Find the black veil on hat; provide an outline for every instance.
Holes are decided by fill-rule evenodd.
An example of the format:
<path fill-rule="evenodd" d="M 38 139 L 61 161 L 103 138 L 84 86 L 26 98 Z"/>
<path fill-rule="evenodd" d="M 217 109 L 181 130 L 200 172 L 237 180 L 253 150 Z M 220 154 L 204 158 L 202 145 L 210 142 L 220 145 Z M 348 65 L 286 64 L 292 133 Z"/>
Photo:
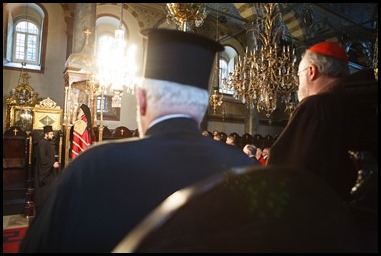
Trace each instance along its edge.
<path fill-rule="evenodd" d="M 43 127 L 43 132 L 46 133 L 53 132 L 53 130 L 52 126 L 48 125 L 47 125 Z"/>
<path fill-rule="evenodd" d="M 216 53 L 225 49 L 220 43 L 201 35 L 190 32 L 186 32 L 177 30 L 163 29 L 148 29 L 141 32 L 143 36 L 147 37 L 147 47 L 145 52 L 143 77 L 149 79 L 164 80 L 192 86 L 207 90 L 212 67 L 214 62 Z"/>
<path fill-rule="evenodd" d="M 87 121 L 87 127 L 88 131 L 90 131 L 91 133 L 92 129 L 91 114 L 89 107 L 85 104 L 81 104 L 80 108 L 83 110 L 85 117 L 86 115 Z"/>

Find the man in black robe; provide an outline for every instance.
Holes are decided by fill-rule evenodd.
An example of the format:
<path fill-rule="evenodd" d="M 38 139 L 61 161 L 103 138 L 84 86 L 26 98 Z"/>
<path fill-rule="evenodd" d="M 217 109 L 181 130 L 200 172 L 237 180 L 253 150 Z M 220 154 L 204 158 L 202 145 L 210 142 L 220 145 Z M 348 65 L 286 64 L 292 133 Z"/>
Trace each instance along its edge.
<path fill-rule="evenodd" d="M 59 163 L 56 159 L 54 146 L 51 142 L 54 137 L 52 126 L 44 126 L 44 138 L 40 139 L 37 146 L 36 157 L 35 194 L 36 214 L 38 214 L 46 198 L 49 194 L 52 186 L 56 180 L 58 173 Z"/>
<path fill-rule="evenodd" d="M 299 102 L 287 125 L 270 149 L 267 165 L 290 166 L 311 171 L 324 180 L 345 200 L 351 200 L 351 189 L 355 183 L 357 173 L 349 156 L 348 150 L 368 150 L 372 148 L 365 145 L 360 145 L 361 139 L 371 134 L 377 144 L 377 116 L 376 111 L 366 111 L 358 113 L 364 106 L 361 96 L 356 97 L 350 94 L 348 86 L 357 75 L 349 75 L 348 58 L 344 49 L 334 42 L 321 42 L 309 48 L 302 57 L 297 75 L 299 82 L 299 88 L 298 92 Z"/>
<path fill-rule="evenodd" d="M 216 52 L 224 50 L 220 44 L 205 37 L 192 33 L 173 30 L 160 29 L 147 31 L 147 45 L 143 80 L 136 87 L 138 127 L 140 139 L 131 139 L 99 144 L 83 152 L 67 166 L 47 203 L 28 231 L 21 245 L 21 252 L 111 252 L 130 230 L 166 198 L 177 190 L 234 166 L 251 166 L 251 161 L 241 150 L 219 143 L 201 135 L 200 125 L 208 105 L 208 83 Z"/>

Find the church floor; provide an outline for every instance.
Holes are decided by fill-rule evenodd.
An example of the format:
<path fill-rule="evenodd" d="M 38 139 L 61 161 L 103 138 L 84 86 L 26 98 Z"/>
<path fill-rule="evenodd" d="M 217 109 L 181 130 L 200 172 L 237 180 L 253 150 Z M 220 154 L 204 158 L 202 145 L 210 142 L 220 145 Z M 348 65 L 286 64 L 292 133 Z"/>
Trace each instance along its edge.
<path fill-rule="evenodd" d="M 29 219 L 24 217 L 23 213 L 18 215 L 11 215 L 3 216 L 3 230 L 6 229 L 17 228 L 21 227 L 25 227 L 29 226 Z"/>

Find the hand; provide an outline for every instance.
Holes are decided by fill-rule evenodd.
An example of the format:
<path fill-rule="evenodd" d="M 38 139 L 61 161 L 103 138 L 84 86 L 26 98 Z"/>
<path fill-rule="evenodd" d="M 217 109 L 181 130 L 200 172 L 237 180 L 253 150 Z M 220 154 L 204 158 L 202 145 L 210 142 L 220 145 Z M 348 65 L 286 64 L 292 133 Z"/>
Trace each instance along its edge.
<path fill-rule="evenodd" d="M 55 162 L 53 165 L 54 168 L 59 168 L 60 164 L 59 162 Z"/>

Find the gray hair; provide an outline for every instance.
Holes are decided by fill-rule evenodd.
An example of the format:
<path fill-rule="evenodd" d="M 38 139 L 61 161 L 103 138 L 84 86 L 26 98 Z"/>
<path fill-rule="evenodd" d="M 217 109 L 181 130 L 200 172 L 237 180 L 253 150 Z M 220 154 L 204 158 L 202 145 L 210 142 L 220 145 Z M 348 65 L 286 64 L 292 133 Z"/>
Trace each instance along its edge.
<path fill-rule="evenodd" d="M 320 73 L 331 77 L 344 77 L 346 76 L 350 73 L 348 64 L 333 57 L 331 57 L 320 54 L 307 50 L 304 55 L 303 57 L 307 59 L 308 63 L 316 65 Z"/>
<path fill-rule="evenodd" d="M 150 112 L 155 116 L 160 116 L 166 114 L 186 114 L 191 116 L 200 123 L 205 115 L 208 105 L 208 100 L 209 98 L 208 91 L 203 89 L 188 85 L 181 84 L 174 82 L 160 80 L 144 79 L 139 83 L 138 82 L 137 87 L 144 89 L 146 93 L 147 101 L 149 101 Z"/>
<path fill-rule="evenodd" d="M 243 149 L 243 153 L 244 152 L 247 154 L 245 151 L 246 150 L 248 150 L 252 155 L 256 155 L 257 149 L 257 147 L 253 144 L 246 144 Z"/>

